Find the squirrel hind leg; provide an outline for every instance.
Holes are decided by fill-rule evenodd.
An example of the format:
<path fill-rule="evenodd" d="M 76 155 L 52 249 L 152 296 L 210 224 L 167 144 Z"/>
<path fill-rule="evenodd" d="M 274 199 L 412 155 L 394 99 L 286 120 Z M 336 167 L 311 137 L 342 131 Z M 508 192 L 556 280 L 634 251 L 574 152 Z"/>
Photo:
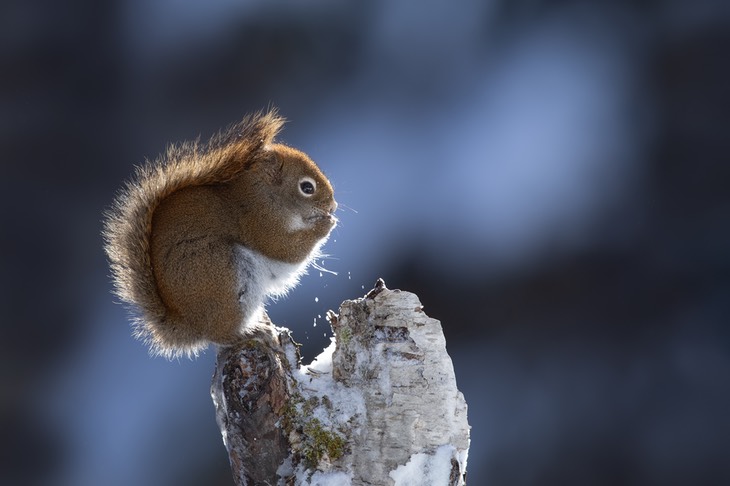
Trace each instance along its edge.
<path fill-rule="evenodd" d="M 209 343 L 230 344 L 241 339 L 241 329 L 244 319 L 239 297 L 237 267 L 231 244 L 221 238 L 208 236 L 181 240 L 171 245 L 153 246 L 152 258 L 158 290 L 165 307 L 165 318 L 150 330 L 152 345 L 166 355 L 193 354 Z"/>

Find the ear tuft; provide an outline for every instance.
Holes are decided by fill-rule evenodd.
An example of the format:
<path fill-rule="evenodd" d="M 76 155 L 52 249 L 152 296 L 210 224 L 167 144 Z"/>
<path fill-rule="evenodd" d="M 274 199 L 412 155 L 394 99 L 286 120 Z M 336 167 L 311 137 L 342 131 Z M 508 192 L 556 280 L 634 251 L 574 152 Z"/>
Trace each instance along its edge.
<path fill-rule="evenodd" d="M 275 152 L 271 152 L 265 161 L 259 162 L 263 164 L 262 171 L 265 176 L 267 181 L 270 185 L 274 185 L 278 186 L 282 184 L 284 176 L 283 171 L 284 162 Z"/>

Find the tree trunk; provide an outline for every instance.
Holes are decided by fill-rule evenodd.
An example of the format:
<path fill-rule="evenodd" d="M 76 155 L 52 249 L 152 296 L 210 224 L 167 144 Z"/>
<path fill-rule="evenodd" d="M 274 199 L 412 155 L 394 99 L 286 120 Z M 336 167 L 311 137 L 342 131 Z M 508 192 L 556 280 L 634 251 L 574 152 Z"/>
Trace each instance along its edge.
<path fill-rule="evenodd" d="M 220 349 L 211 392 L 236 485 L 441 485 L 448 486 L 465 484 L 469 429 L 464 398 L 457 388 L 451 361 L 447 353 L 440 323 L 428 317 L 414 294 L 386 288 L 380 279 L 366 297 L 342 303 L 339 313 L 328 312 L 328 318 L 335 334 L 332 344 L 308 366 L 300 367 L 298 349 L 288 330 L 271 325 L 264 327 L 248 341 L 237 346 Z"/>

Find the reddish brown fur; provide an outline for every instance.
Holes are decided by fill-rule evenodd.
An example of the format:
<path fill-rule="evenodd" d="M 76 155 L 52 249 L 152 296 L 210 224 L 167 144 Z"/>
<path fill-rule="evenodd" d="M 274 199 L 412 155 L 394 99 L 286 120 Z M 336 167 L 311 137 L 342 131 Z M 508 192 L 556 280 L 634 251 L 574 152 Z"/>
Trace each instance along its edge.
<path fill-rule="evenodd" d="M 170 356 L 193 353 L 208 342 L 224 344 L 240 339 L 244 316 L 238 302 L 237 268 L 234 255 L 234 245 L 242 245 L 275 260 L 291 263 L 305 262 L 317 243 L 328 234 L 333 224 L 331 213 L 336 207 L 329 181 L 304 153 L 272 142 L 284 121 L 273 112 L 252 116 L 213 139 L 204 147 L 196 142 L 170 147 L 164 157 L 139 169 L 134 180 L 128 183 L 107 215 L 104 234 L 117 293 L 122 300 L 137 307 L 141 313 L 135 322 L 136 335 L 148 341 L 153 351 Z M 317 181 L 317 192 L 310 198 L 303 198 L 295 192 L 302 175 Z M 311 227 L 300 231 L 290 231 L 292 214 L 314 214 Z"/>

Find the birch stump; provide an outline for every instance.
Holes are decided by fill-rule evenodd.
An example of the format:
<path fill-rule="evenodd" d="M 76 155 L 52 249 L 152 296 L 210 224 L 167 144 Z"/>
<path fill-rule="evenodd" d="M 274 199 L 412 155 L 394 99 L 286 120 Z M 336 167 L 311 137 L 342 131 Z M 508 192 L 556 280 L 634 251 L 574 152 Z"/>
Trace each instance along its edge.
<path fill-rule="evenodd" d="M 327 316 L 335 335 L 332 344 L 308 366 L 300 366 L 298 347 L 287 329 L 268 326 L 242 345 L 219 349 L 211 391 L 218 422 L 229 457 L 236 485 L 341 485 L 452 486 L 465 484 L 469 434 L 466 403 L 456 384 L 452 363 L 447 353 L 440 322 L 425 315 L 416 294 L 386 288 L 383 280 L 378 280 L 374 289 L 362 298 L 342 303 L 338 314 L 330 311 Z"/>

